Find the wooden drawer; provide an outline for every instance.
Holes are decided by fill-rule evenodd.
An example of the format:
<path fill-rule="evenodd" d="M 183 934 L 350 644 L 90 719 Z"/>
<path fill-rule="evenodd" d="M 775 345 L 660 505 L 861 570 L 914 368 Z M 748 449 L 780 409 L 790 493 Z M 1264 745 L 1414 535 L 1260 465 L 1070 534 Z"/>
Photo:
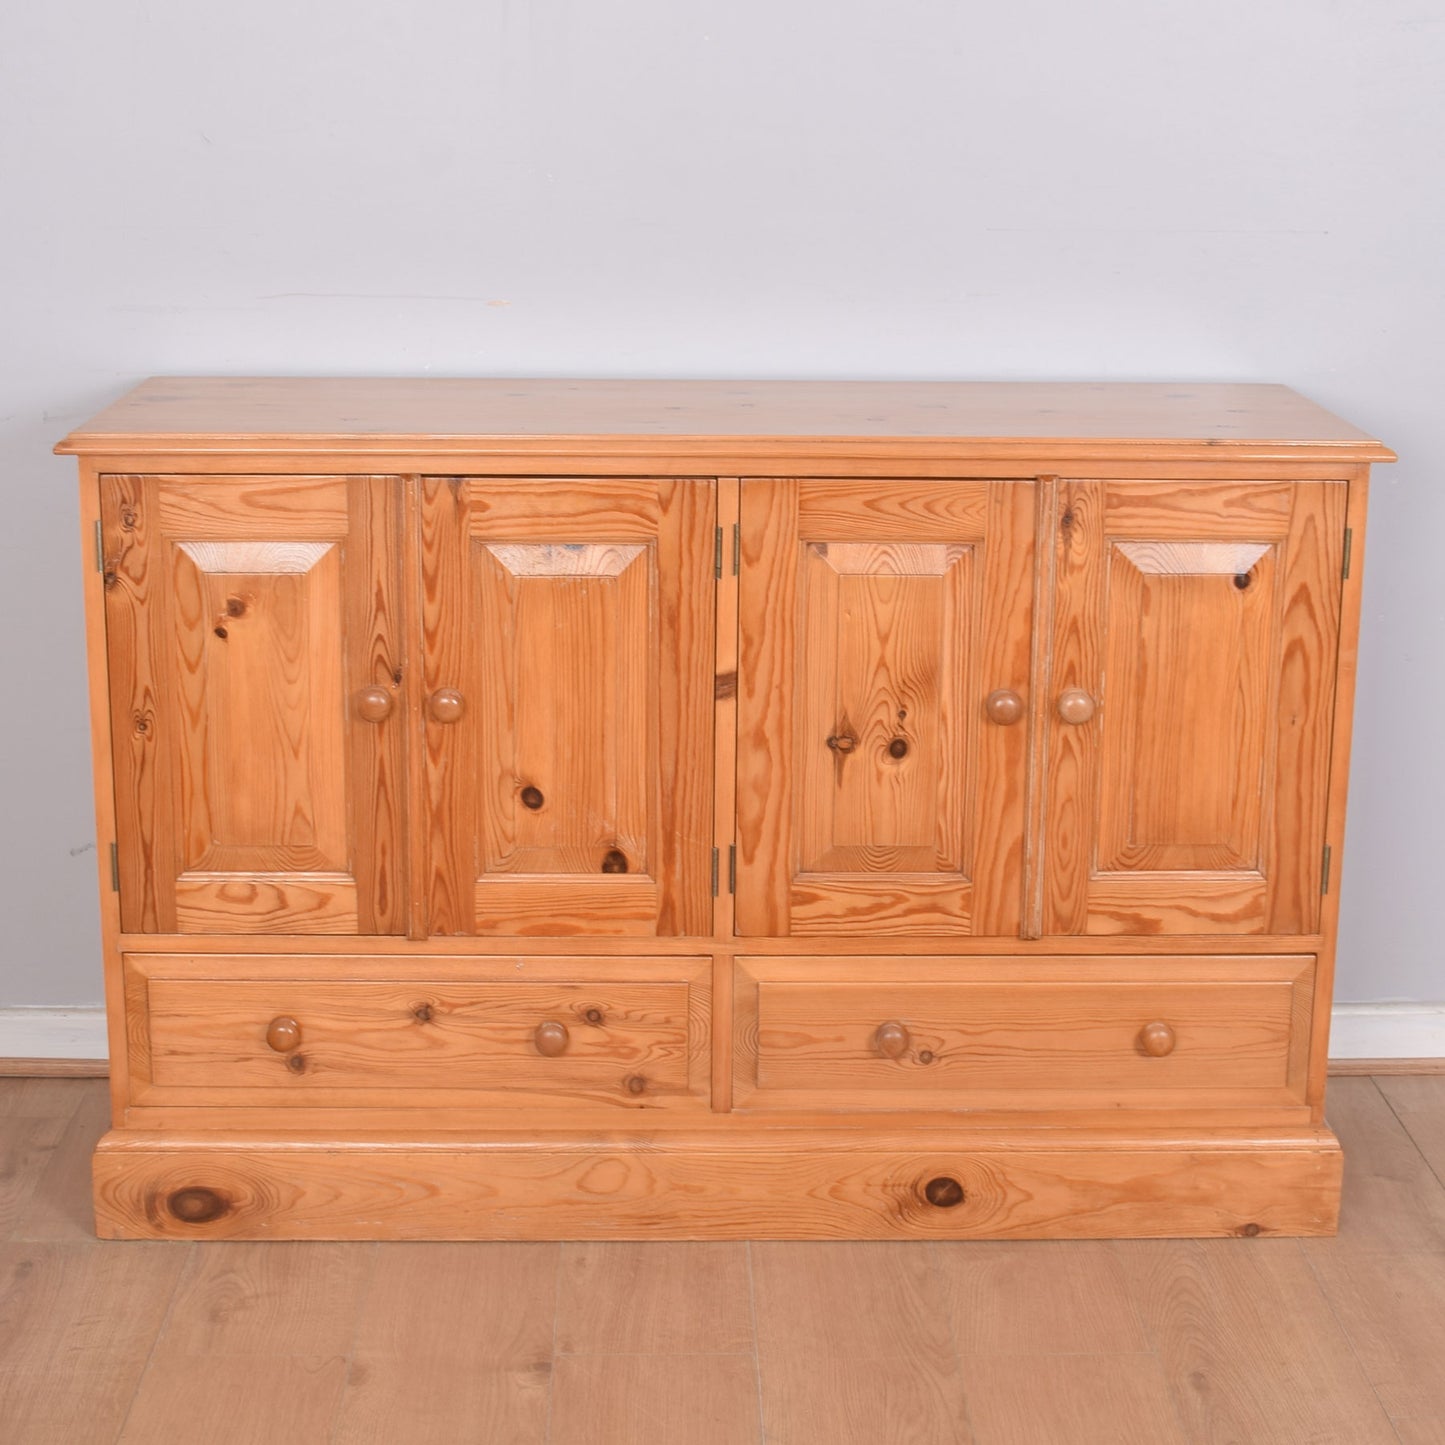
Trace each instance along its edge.
<path fill-rule="evenodd" d="M 580 1106 L 631 1110 L 707 1106 L 709 961 L 701 958 L 452 958 L 131 954 L 126 957 L 129 1067 L 134 1105 L 325 1107 Z"/>
<path fill-rule="evenodd" d="M 1307 956 L 1218 957 L 1011 959 L 968 958 L 741 958 L 736 969 L 735 1103 L 739 1107 L 935 1109 L 1218 1108 L 1300 1104 L 1304 1097 L 1315 960 Z"/>

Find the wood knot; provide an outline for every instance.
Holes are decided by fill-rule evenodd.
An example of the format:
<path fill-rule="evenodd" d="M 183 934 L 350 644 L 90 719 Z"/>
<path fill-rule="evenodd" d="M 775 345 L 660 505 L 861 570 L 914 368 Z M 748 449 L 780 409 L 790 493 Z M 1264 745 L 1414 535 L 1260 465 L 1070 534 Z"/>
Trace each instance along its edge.
<path fill-rule="evenodd" d="M 933 1051 L 926 1049 L 918 1051 L 917 1059 L 920 1064 L 927 1065 L 933 1063 L 936 1057 Z"/>
<path fill-rule="evenodd" d="M 924 1187 L 924 1195 L 930 1205 L 939 1208 L 952 1208 L 962 1203 L 966 1197 L 963 1187 L 959 1181 L 949 1176 L 938 1176 L 928 1181 Z"/>
<path fill-rule="evenodd" d="M 1261 1229 L 1260 1225 L 1254 1222 L 1249 1222 L 1242 1226 L 1238 1232 L 1241 1236 L 1251 1238 L 1256 1237 L 1261 1233 Z"/>
<path fill-rule="evenodd" d="M 620 849 L 613 848 L 608 850 L 604 855 L 601 864 L 601 872 L 608 874 L 624 874 L 628 872 L 629 866 L 626 856 Z"/>
<path fill-rule="evenodd" d="M 228 630 L 222 625 L 216 625 L 213 630 L 216 637 L 225 641 L 228 637 Z"/>
<path fill-rule="evenodd" d="M 1251 585 L 1251 577 L 1249 573 L 1241 573 L 1235 575 L 1233 579 L 1234 586 L 1240 590 L 1245 590 Z"/>
<path fill-rule="evenodd" d="M 227 598 L 224 609 L 227 616 L 234 618 L 239 618 L 245 616 L 247 609 L 247 600 L 240 596 L 233 595 Z"/>
<path fill-rule="evenodd" d="M 635 1097 L 644 1093 L 647 1087 L 647 1080 L 642 1075 L 632 1075 L 625 1078 L 624 1085 L 627 1092 Z"/>
<path fill-rule="evenodd" d="M 134 505 L 126 504 L 119 509 L 119 519 L 122 530 L 133 531 L 138 523 L 138 513 Z"/>
<path fill-rule="evenodd" d="M 520 799 L 524 806 L 530 810 L 536 811 L 542 808 L 545 800 L 541 790 L 531 784 L 521 790 Z"/>
<path fill-rule="evenodd" d="M 585 1022 L 594 1026 L 599 1026 L 603 1024 L 605 1017 L 603 1010 L 595 1006 L 591 1006 L 584 1011 L 582 1016 Z"/>
<path fill-rule="evenodd" d="M 431 1021 L 434 1015 L 433 1007 L 429 1003 L 423 1002 L 415 1005 L 411 1010 L 412 1016 L 418 1023 L 427 1023 Z"/>
<path fill-rule="evenodd" d="M 895 737 L 890 742 L 887 749 L 889 756 L 896 760 L 900 760 L 907 756 L 909 745 L 906 739 L 901 737 Z"/>
<path fill-rule="evenodd" d="M 299 1053 L 291 1053 L 286 1060 L 286 1066 L 288 1070 L 296 1074 L 304 1073 L 307 1067 L 305 1056 Z"/>
<path fill-rule="evenodd" d="M 181 1222 L 191 1224 L 205 1224 L 221 1218 L 231 1211 L 231 1202 L 223 1195 L 210 1187 L 192 1186 L 173 1191 L 167 1199 L 167 1207 L 172 1215 Z"/>

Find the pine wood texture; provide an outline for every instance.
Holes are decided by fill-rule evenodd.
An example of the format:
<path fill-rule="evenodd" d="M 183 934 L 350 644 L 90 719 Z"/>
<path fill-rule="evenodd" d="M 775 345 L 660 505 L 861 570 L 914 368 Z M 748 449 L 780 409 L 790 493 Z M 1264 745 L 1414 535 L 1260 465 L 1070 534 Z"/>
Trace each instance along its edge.
<path fill-rule="evenodd" d="M 999 1239 L 1283 1233 L 1326 1236 L 1336 1227 L 1341 1155 L 1323 1112 L 1368 466 L 1391 453 L 1283 387 L 195 379 L 149 382 L 60 445 L 80 457 L 113 1128 L 95 1158 L 101 1233 L 170 1239 Z M 444 1419 L 526 1432 L 540 1396 L 528 1368 L 498 1361 Z M 928 1439 L 931 1403 L 957 1389 L 880 1355 L 875 1376 Z M 1086 1379 L 1098 1398 L 1156 1411 L 1165 1377 L 1126 1365 Z M 699 1341 L 696 1387 L 730 1420 L 737 1401 L 732 1351 Z M 285 1361 L 319 1418 L 348 1383 L 298 1348 Z M 1075 1431 L 1084 1382 L 1060 1368 L 1050 1430 Z M 553 1404 L 564 1436 L 583 1427 L 568 1411 L 597 1381 L 580 1365 Z M 1024 1378 L 998 1364 L 982 1410 L 1007 1414 Z M 394 1349 L 377 1353 L 371 1400 L 413 1360 Z M 142 1393 L 142 1428 L 169 1429 L 168 1404 Z M 368 1438 L 365 1412 L 351 1405 L 336 1438 Z M 788 1364 L 763 1389 L 775 1403 L 790 1392 Z"/>
<path fill-rule="evenodd" d="M 854 1129 L 771 1130 L 731 1142 L 710 1133 L 670 1135 L 664 1149 L 651 1140 L 553 1137 L 539 1130 L 472 1143 L 450 1136 L 375 1136 L 350 1140 L 293 1134 L 273 1142 L 244 1136 L 112 1134 L 101 1141 L 95 1159 L 97 1230 L 103 1238 L 240 1239 L 467 1239 L 1030 1238 L 1199 1235 L 1330 1234 L 1336 1227 L 1341 1166 L 1339 1144 L 1327 1130 L 1238 1136 L 1021 1131 L 977 1132 L 956 1127 L 940 1135 L 917 1129 L 859 1140 Z"/>
<path fill-rule="evenodd" d="M 449 452 L 495 448 L 541 451 L 568 457 L 618 450 L 681 450 L 682 439 L 752 441 L 758 455 L 856 453 L 863 442 L 871 451 L 927 452 L 927 441 L 990 456 L 1086 456 L 1214 460 L 1230 454 L 1250 459 L 1390 461 L 1394 454 L 1374 439 L 1283 386 L 1250 384 L 1089 384 L 833 381 L 646 381 L 469 379 L 195 378 L 149 379 L 60 443 L 56 450 L 75 454 L 178 451 Z"/>
<path fill-rule="evenodd" d="M 710 931 L 710 819 L 712 784 L 714 499 L 711 484 L 688 480 L 619 481 L 425 478 L 421 490 L 423 690 L 430 699 L 448 688 L 461 694 L 461 711 L 454 720 L 431 714 L 423 724 L 429 818 L 428 919 L 432 933 L 704 935 Z"/>
<path fill-rule="evenodd" d="M 103 548 L 122 927 L 156 932 L 384 933 L 402 930 L 404 892 L 401 868 L 402 718 L 368 721 L 357 712 L 353 695 L 374 686 L 390 697 L 400 683 L 398 499 L 393 478 L 225 478 L 199 498 L 185 481 L 163 476 L 116 476 L 103 482 Z"/>

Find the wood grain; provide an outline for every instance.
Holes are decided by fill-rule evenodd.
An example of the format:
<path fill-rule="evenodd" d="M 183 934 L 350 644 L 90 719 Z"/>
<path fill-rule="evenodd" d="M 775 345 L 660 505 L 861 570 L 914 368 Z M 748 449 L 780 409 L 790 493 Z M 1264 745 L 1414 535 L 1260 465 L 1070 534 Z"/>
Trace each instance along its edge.
<path fill-rule="evenodd" d="M 459 722 L 426 725 L 432 872 L 430 926 L 433 933 L 702 935 L 711 931 L 711 756 L 699 740 L 710 738 L 713 707 L 713 487 L 698 480 L 609 482 L 512 480 L 504 485 L 464 478 L 427 478 L 422 487 L 424 692 L 456 688 L 466 701 Z"/>
<path fill-rule="evenodd" d="M 754 1344 L 746 1246 L 733 1242 L 602 1243 L 563 1244 L 558 1286 L 555 1346 L 560 1354 L 631 1355 L 753 1354 Z"/>
<path fill-rule="evenodd" d="M 292 958 L 286 977 L 257 978 L 244 957 L 208 961 L 201 978 L 195 960 L 133 954 L 128 959 L 132 1003 L 132 1097 L 136 1104 L 262 1105 L 287 1110 L 294 1127 L 304 1127 L 306 1110 L 324 1106 L 373 1107 L 410 1103 L 413 1108 L 489 1103 L 644 1110 L 705 1107 L 708 1071 L 707 998 L 710 970 L 701 958 L 664 966 L 588 959 L 466 967 L 454 978 L 419 975 L 388 981 L 318 977 L 306 959 Z M 300 1046 L 282 1054 L 267 1044 L 267 1026 L 278 1016 L 291 1016 L 299 1024 Z M 536 1046 L 536 1030 L 548 1020 L 563 1024 L 568 1040 L 561 1056 L 545 1057 Z"/>
<path fill-rule="evenodd" d="M 1106 1243 L 1074 1241 L 1066 1243 L 994 1244 L 985 1249 L 942 1241 L 933 1246 L 933 1260 L 944 1289 L 955 1346 L 960 1357 L 994 1356 L 1036 1357 L 1059 1354 L 1116 1356 L 1148 1351 L 1152 1347 L 1133 1311 L 1125 1279 L 1113 1249 Z"/>
<path fill-rule="evenodd" d="M 982 699 L 996 687 L 1028 688 L 1033 562 L 1033 492 L 1028 483 L 854 483 L 751 479 L 743 481 L 738 795 L 740 855 L 738 918 L 742 932 L 825 936 L 861 930 L 886 935 L 972 932 L 1017 933 L 1020 919 L 1027 731 L 985 723 Z"/>
<path fill-rule="evenodd" d="M 85 1244 L 0 1244 L 0 1392 L 8 1438 L 45 1445 L 118 1437 L 187 1253 L 155 1244 L 110 1251 Z"/>
<path fill-rule="evenodd" d="M 1340 483 L 1300 482 L 1288 491 L 1289 512 L 1249 505 L 1249 489 L 1230 484 L 1201 485 L 1196 491 L 1220 504 L 1213 516 L 1179 506 L 1177 485 L 1159 483 L 1076 481 L 1062 484 L 1059 491 L 1050 692 L 1081 688 L 1100 705 L 1093 719 L 1077 727 L 1050 718 L 1045 838 L 1045 932 L 1108 934 L 1311 931 L 1318 925 L 1346 491 Z"/>
<path fill-rule="evenodd" d="M 112 713 L 116 768 L 122 923 L 138 931 L 391 932 L 403 927 L 404 892 L 401 838 L 402 734 L 398 720 L 372 724 L 355 715 L 350 697 L 365 685 L 394 689 L 400 676 L 398 496 L 392 478 L 233 478 L 213 486 L 201 508 L 184 481 L 155 475 L 106 477 L 102 489 Z"/>
<path fill-rule="evenodd" d="M 1097 960 L 1085 982 L 1069 960 L 984 963 L 959 959 L 744 959 L 736 980 L 735 1104 L 747 1108 L 1081 1108 L 1095 1106 L 1168 1109 L 1214 1102 L 1221 1108 L 1303 1101 L 1308 1044 L 1311 972 L 1309 959 L 1173 959 L 1167 972 L 1131 960 Z M 1179 1041 L 1168 1057 L 1152 1057 L 1142 1048 L 1140 1033 L 1151 1020 L 1170 1023 Z M 896 1057 L 878 1048 L 877 1030 L 889 1020 L 903 1025 L 907 1044 Z"/>
<path fill-rule="evenodd" d="M 1296 1244 L 1285 1241 L 1256 1241 L 1246 1247 L 1213 1250 L 1198 1243 L 1125 1242 L 1114 1245 L 1129 1282 L 1130 1293 L 1153 1342 L 1190 1440 L 1311 1440 L 1326 1445 L 1390 1445 L 1394 1438 L 1387 1418 Z"/>
<path fill-rule="evenodd" d="M 573 458 L 625 441 L 679 451 L 681 438 L 749 439 L 763 455 L 803 451 L 857 453 L 865 441 L 870 460 L 894 448 L 924 452 L 930 439 L 990 456 L 1054 454 L 1218 459 L 1223 456 L 1389 461 L 1394 455 L 1378 442 L 1284 387 L 1253 384 L 1141 384 L 825 381 L 642 381 L 477 379 L 185 378 L 152 378 L 58 444 L 58 452 L 218 450 L 230 446 L 257 452 L 454 452 L 490 443 L 512 452 L 535 450 Z"/>
<path fill-rule="evenodd" d="M 714 1136 L 672 1134 L 665 1149 L 604 1135 L 556 1140 L 535 1132 L 512 1143 L 497 1135 L 475 1144 L 419 1142 L 414 1135 L 309 1140 L 300 1132 L 277 1144 L 262 1138 L 113 1134 L 101 1142 L 96 1161 L 97 1227 L 102 1237 L 356 1239 L 383 1234 L 396 1239 L 1003 1238 L 1109 1237 L 1134 1234 L 1328 1233 L 1335 1228 L 1341 1157 L 1331 1135 L 1263 1135 L 1248 1139 L 1201 1135 L 1194 1141 L 1073 1132 L 1053 1143 L 1030 1130 L 970 1139 L 960 1131 L 931 1136 L 917 1128 L 892 1145 L 862 1143 L 847 1131 L 788 1131 L 780 1127 L 728 1145 Z M 925 1186 L 936 1177 L 958 1180 L 967 1207 L 937 1207 L 925 1197 Z"/>
<path fill-rule="evenodd" d="M 970 1359 L 965 1388 L 970 1417 L 981 1440 L 1000 1445 L 1041 1445 L 1055 1441 L 1078 1445 L 1192 1445 L 1192 1440 L 1224 1437 L 1190 1435 L 1179 1420 L 1159 1363 L 1152 1355 L 1071 1354 Z"/>
<path fill-rule="evenodd" d="M 555 1367 L 550 1436 L 553 1445 L 673 1445 L 684 1439 L 691 1445 L 746 1445 L 760 1440 L 756 1372 L 753 1360 L 747 1356 L 708 1354 L 700 1355 L 635 1355 L 611 1358 L 576 1356 L 559 1358 Z"/>

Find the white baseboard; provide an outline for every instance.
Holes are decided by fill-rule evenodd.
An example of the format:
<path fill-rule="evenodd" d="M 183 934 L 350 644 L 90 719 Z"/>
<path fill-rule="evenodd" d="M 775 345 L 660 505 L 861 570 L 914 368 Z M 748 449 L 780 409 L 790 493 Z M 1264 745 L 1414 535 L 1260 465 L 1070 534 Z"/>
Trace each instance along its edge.
<path fill-rule="evenodd" d="M 78 1008 L 19 1007 L 0 1008 L 0 1058 L 104 1060 L 109 1056 L 104 1009 L 97 1006 Z"/>
<path fill-rule="evenodd" d="M 1445 1002 L 1400 1004 L 1342 1003 L 1333 1009 L 1330 1054 L 1331 1059 L 1445 1058 Z M 108 1057 L 103 1008 L 0 1008 L 0 1059 L 15 1058 L 99 1060 Z"/>
<path fill-rule="evenodd" d="M 1329 1055 L 1334 1060 L 1407 1058 L 1416 1059 L 1445 1057 L 1445 1002 L 1392 1004 L 1378 1003 L 1340 1003 L 1333 1007 Z"/>

